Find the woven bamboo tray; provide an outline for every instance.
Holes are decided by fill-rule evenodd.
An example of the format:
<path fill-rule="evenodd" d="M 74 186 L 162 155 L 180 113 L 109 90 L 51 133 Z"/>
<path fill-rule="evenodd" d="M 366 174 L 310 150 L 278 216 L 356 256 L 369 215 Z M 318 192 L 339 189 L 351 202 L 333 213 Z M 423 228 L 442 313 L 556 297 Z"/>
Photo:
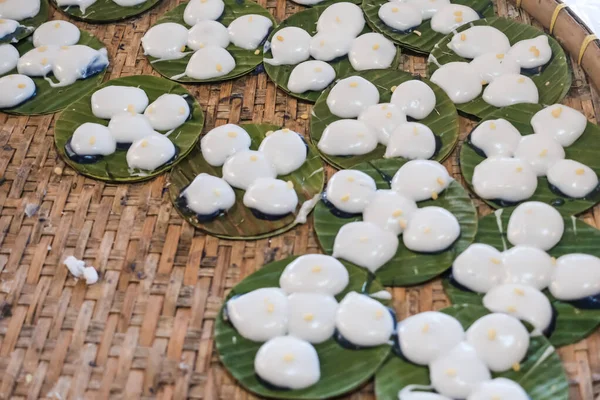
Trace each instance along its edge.
<path fill-rule="evenodd" d="M 230 288 L 265 263 L 291 255 L 320 252 L 310 223 L 272 239 L 249 242 L 219 240 L 196 231 L 181 219 L 168 200 L 166 175 L 140 185 L 110 185 L 79 176 L 59 159 L 54 148 L 53 129 L 57 116 L 16 117 L 0 114 L 0 352 L 0 399 L 151 399 L 210 399 L 239 400 L 256 398 L 239 387 L 219 363 L 213 344 L 213 327 L 216 314 Z M 310 106 L 283 94 L 262 73 L 215 85 L 187 86 L 206 112 L 206 129 L 229 122 L 275 123 L 308 134 Z M 182 1 L 164 0 L 160 6 L 137 19 L 110 25 L 75 24 L 93 33 L 107 44 L 112 63 L 107 78 L 154 73 L 140 50 L 141 37 L 158 16 Z M 595 333 L 586 340 L 559 350 L 571 382 L 569 398 L 579 400 L 600 399 L 600 332 Z M 588 35 L 565 10 L 559 11 L 554 28 L 556 35 L 572 54 L 574 81 L 565 103 L 583 112 L 593 122 L 600 113 L 600 97 L 577 62 L 581 42 Z M 439 280 L 429 284 L 407 289 L 393 288 L 394 304 L 400 317 L 449 305 Z M 74 282 L 62 262 L 69 254 L 84 259 L 101 271 L 101 283 L 90 287 Z M 529 10 L 548 28 L 557 3 L 552 0 L 523 0 L 521 6 Z M 302 8 L 287 0 L 259 0 L 279 21 Z M 592 41 L 582 61 L 596 82 L 600 82 L 600 48 Z M 525 11 L 504 0 L 497 0 L 497 13 L 541 27 Z M 402 70 L 425 74 L 426 58 L 402 55 Z M 372 383 L 345 399 L 374 399 Z M 592 225 L 600 226 L 600 206 L 580 217 Z M 461 180 L 455 152 L 444 164 Z M 461 118 L 462 139 L 474 123 Z M 479 211 L 483 216 L 491 210 L 479 201 Z M 39 207 L 31 218 L 25 214 Z M 54 11 L 54 18 L 66 18 Z"/>

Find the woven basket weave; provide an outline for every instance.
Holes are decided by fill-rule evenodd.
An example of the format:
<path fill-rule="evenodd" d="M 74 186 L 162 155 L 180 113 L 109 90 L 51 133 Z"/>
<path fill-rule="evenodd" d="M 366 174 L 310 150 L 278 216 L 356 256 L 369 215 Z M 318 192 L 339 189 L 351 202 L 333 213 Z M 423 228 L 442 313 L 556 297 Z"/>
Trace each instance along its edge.
<path fill-rule="evenodd" d="M 222 301 L 232 286 L 267 262 L 295 254 L 320 252 L 311 223 L 269 240 L 250 242 L 220 240 L 203 234 L 182 221 L 169 202 L 165 175 L 145 184 L 113 186 L 79 176 L 59 159 L 53 146 L 54 116 L 16 117 L 0 114 L 0 371 L 0 399 L 135 399 L 139 398 L 244 400 L 256 398 L 240 388 L 220 365 L 212 342 L 214 320 Z M 276 90 L 263 72 L 220 84 L 187 87 L 202 105 L 207 117 L 206 129 L 229 122 L 275 123 L 308 134 L 310 107 Z M 140 38 L 158 17 L 181 1 L 165 0 L 159 7 L 136 19 L 112 25 L 75 24 L 95 34 L 107 45 L 112 63 L 107 78 L 154 73 L 140 50 Z M 570 399 L 594 400 L 600 391 L 600 334 L 596 333 L 583 342 L 559 350 L 571 382 Z M 439 280 L 429 284 L 408 289 L 393 288 L 394 304 L 401 318 L 421 311 L 444 308 L 448 303 Z M 593 122 L 600 110 L 600 98 L 573 57 L 574 82 L 565 103 L 583 112 Z M 71 278 L 62 262 L 69 254 L 83 259 L 100 270 L 102 282 L 89 288 Z M 302 8 L 287 0 L 260 1 L 279 21 Z M 497 0 L 497 13 L 542 27 L 521 9 L 505 0 Z M 426 58 L 402 55 L 402 70 L 425 74 Z M 567 25 L 569 16 L 559 16 L 555 28 L 560 40 L 569 30 L 585 32 L 579 25 Z M 592 58 L 599 47 L 593 42 L 583 59 L 583 65 L 600 76 L 600 67 Z M 539 14 L 550 0 L 524 0 L 522 6 Z M 375 399 L 371 383 L 345 399 Z M 586 222 L 600 226 L 600 206 L 582 216 Z M 460 180 L 456 152 L 444 164 Z M 472 121 L 461 119 L 462 139 L 473 125 Z M 485 215 L 491 210 L 478 201 L 480 214 Z M 54 18 L 66 18 L 54 11 Z"/>

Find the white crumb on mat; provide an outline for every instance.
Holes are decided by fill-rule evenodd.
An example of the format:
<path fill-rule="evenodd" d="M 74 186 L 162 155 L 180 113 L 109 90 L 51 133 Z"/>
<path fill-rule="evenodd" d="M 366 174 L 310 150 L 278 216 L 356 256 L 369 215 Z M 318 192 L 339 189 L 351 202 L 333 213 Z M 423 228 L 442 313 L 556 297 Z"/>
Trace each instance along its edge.
<path fill-rule="evenodd" d="M 64 263 L 69 270 L 72 275 L 77 278 L 83 278 L 86 280 L 86 284 L 91 285 L 97 282 L 99 277 L 97 272 L 95 268 L 91 266 L 86 267 L 84 261 L 78 259 L 73 256 L 68 256 L 64 261 Z"/>

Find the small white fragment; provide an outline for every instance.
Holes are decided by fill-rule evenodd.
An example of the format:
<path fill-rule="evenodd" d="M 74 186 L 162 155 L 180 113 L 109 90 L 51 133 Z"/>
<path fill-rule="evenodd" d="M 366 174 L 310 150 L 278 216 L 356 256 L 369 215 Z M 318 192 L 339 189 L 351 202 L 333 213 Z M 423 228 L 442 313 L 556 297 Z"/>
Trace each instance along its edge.
<path fill-rule="evenodd" d="M 27 217 L 31 217 L 35 215 L 39 209 L 39 205 L 38 205 L 34 203 L 29 203 L 25 206 L 25 210 L 24 211 Z"/>
<path fill-rule="evenodd" d="M 71 274 L 77 278 L 79 278 L 83 276 L 85 267 L 85 262 L 81 260 L 79 260 L 73 256 L 68 256 L 64 261 L 64 263 L 69 270 Z"/>
<path fill-rule="evenodd" d="M 98 273 L 94 267 L 91 266 L 87 267 L 83 270 L 83 277 L 85 278 L 86 282 L 87 285 L 91 285 L 97 283 L 98 279 L 99 278 Z"/>

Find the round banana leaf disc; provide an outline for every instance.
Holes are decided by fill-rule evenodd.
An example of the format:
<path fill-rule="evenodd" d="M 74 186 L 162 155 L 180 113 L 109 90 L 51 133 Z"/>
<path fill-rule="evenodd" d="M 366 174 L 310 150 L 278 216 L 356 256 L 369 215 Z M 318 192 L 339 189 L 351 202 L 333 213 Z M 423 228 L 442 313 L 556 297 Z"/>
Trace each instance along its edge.
<path fill-rule="evenodd" d="M 31 115 L 48 114 L 63 110 L 70 104 L 80 98 L 101 83 L 106 72 L 106 69 L 98 74 L 83 80 L 78 80 L 70 86 L 52 88 L 43 77 L 31 77 L 36 86 L 36 95 L 30 99 L 16 107 L 8 109 L 2 109 L 1 111 L 9 114 L 26 115 Z M 104 48 L 105 46 L 99 39 L 82 29 L 78 45 L 86 45 L 97 50 Z M 33 43 L 28 40 L 19 43 L 15 46 L 21 56 L 34 48 Z M 19 73 L 16 68 L 4 75 Z M 53 74 L 48 76 L 54 80 Z"/>
<path fill-rule="evenodd" d="M 177 210 L 189 223 L 213 236 L 229 239 L 240 239 L 244 240 L 264 238 L 274 236 L 287 231 L 299 224 L 294 213 L 283 218 L 271 221 L 258 218 L 243 203 L 244 190 L 234 189 L 236 196 L 236 202 L 233 207 L 212 221 L 206 222 L 200 222 L 195 214 L 188 209 L 180 206 L 178 200 L 182 191 L 191 183 L 198 174 L 205 173 L 222 178 L 222 168 L 209 165 L 203 158 L 199 144 L 188 157 L 171 171 L 169 192 L 171 199 Z M 323 165 L 314 146 L 308 145 L 307 159 L 301 168 L 287 175 L 277 176 L 281 180 L 292 181 L 299 200 L 298 211 L 304 202 L 309 201 L 322 192 L 325 179 Z M 279 126 L 266 124 L 242 124 L 241 127 L 247 131 L 251 138 L 251 149 L 256 151 L 267 133 L 281 129 Z"/>
<path fill-rule="evenodd" d="M 556 328 L 549 339 L 554 346 L 558 347 L 574 343 L 587 337 L 600 325 L 600 310 L 579 309 L 568 303 L 554 299 L 549 292 L 545 291 L 557 312 Z M 571 253 L 584 253 L 600 257 L 600 231 L 593 227 L 573 217 L 566 217 L 564 221 L 565 230 L 562 238 L 558 245 L 551 249 L 548 253 L 556 258 Z M 510 214 L 510 210 L 503 210 L 501 216 L 502 232 L 499 231 L 498 223 L 494 213 L 479 219 L 479 228 L 474 243 L 482 243 L 490 245 L 501 251 L 512 247 L 506 236 L 507 227 Z M 444 288 L 453 304 L 471 304 L 482 305 L 483 295 L 468 291 L 462 290 L 451 284 L 448 279 L 444 279 Z"/>
<path fill-rule="evenodd" d="M 454 181 L 442 192 L 436 200 L 429 200 L 417 203 L 420 208 L 427 206 L 436 206 L 444 208 L 452 213 L 459 221 L 461 232 L 459 239 L 448 249 L 442 252 L 433 254 L 419 253 L 411 251 L 405 247 L 401 235 L 398 248 L 394 258 L 377 270 L 375 276 L 386 286 L 408 286 L 425 282 L 441 274 L 451 266 L 455 258 L 473 242 L 477 229 L 477 212 L 466 191 L 458 182 Z M 325 253 L 332 254 L 335 238 L 342 226 L 348 223 L 362 220 L 361 216 L 350 218 L 341 218 L 333 215 L 328 207 L 321 201 L 315 206 L 314 219 L 314 226 L 317 237 Z M 361 171 L 372 177 L 375 181 L 378 189 L 389 189 L 391 179 L 396 172 L 406 161 L 395 159 L 389 159 L 363 163 L 352 168 Z"/>
<path fill-rule="evenodd" d="M 557 41 L 551 36 L 547 34 L 552 52 L 552 57 L 549 63 L 545 65 L 541 73 L 533 75 L 522 71 L 521 73 L 530 77 L 538 88 L 540 104 L 552 104 L 560 102 L 566 95 L 571 86 L 571 74 L 564 51 Z M 488 25 L 496 28 L 504 33 L 512 45 L 522 40 L 534 38 L 546 34 L 538 28 L 509 19 L 497 17 L 478 20 L 457 29 L 459 33 L 474 25 Z M 428 61 L 428 71 L 429 77 L 442 65 L 456 61 L 471 61 L 457 55 L 447 47 L 455 33 L 451 33 L 442 39 L 432 51 Z M 469 102 L 455 105 L 460 112 L 481 118 L 494 111 L 500 109 L 485 102 L 482 97 L 483 91 L 481 95 Z"/>
<path fill-rule="evenodd" d="M 40 10 L 36 16 L 19 21 L 20 25 L 15 32 L 0 39 L 0 44 L 10 43 L 14 44 L 22 39 L 27 37 L 33 34 L 34 30 L 42 24 L 48 20 L 49 12 L 49 7 L 48 0 L 40 0 Z"/>
<path fill-rule="evenodd" d="M 559 357 L 549 341 L 542 336 L 531 338 L 529 348 L 518 372 L 512 370 L 505 372 L 492 374 L 494 378 L 501 377 L 508 378 L 520 384 L 532 400 L 568 400 L 568 381 Z M 399 391 L 409 385 L 429 385 L 430 383 L 428 367 L 413 364 L 392 353 L 387 361 L 377 373 L 375 379 L 375 392 L 378 400 L 397 400 Z M 490 313 L 483 307 L 471 305 L 454 305 L 440 311 L 456 318 L 466 330 L 478 319 Z"/>
<path fill-rule="evenodd" d="M 289 90 L 287 86 L 291 73 L 296 65 L 274 65 L 264 62 L 264 67 L 266 72 L 273 82 L 286 93 L 294 97 L 311 102 L 315 103 L 323 91 L 309 91 L 302 93 L 294 93 Z M 268 39 L 268 43 L 270 43 L 276 32 L 285 27 L 296 27 L 304 29 L 313 37 L 317 32 L 317 25 L 318 19 L 322 13 L 328 6 L 318 6 L 292 15 L 280 24 L 274 32 L 272 32 Z M 343 56 L 327 63 L 332 66 L 336 74 L 336 78 L 340 78 L 352 74 L 356 72 L 353 68 L 347 56 Z M 400 49 L 397 47 L 397 54 L 395 59 L 390 68 L 395 70 L 398 66 L 400 61 Z M 270 59 L 273 57 L 270 50 L 265 52 L 264 59 Z M 372 32 L 366 24 L 361 34 Z M 267 45 L 265 48 L 271 47 Z"/>
<path fill-rule="evenodd" d="M 81 174 L 99 180 L 111 182 L 129 183 L 138 182 L 150 179 L 170 169 L 188 155 L 199 139 L 204 123 L 204 117 L 201 107 L 189 92 L 180 85 L 161 78 L 142 75 L 115 79 L 107 82 L 97 88 L 93 89 L 67 108 L 60 116 L 56 123 L 55 130 L 55 142 L 58 154 L 62 157 L 67 164 Z M 118 149 L 113 154 L 104 157 L 95 163 L 89 164 L 76 163 L 65 154 L 65 145 L 79 126 L 87 122 L 96 123 L 108 126 L 109 120 L 104 120 L 94 116 L 91 109 L 91 96 L 98 90 L 108 86 L 128 86 L 137 87 L 145 91 L 151 103 L 164 94 L 174 94 L 185 95 L 191 110 L 190 118 L 182 125 L 169 134 L 169 138 L 174 144 L 178 151 L 174 160 L 151 172 L 143 171 L 130 171 L 126 159 L 127 151 Z"/>
<path fill-rule="evenodd" d="M 243 387 L 260 396 L 279 399 L 326 399 L 344 394 L 360 386 L 371 377 L 386 359 L 392 347 L 388 344 L 359 350 L 344 349 L 333 338 L 314 346 L 319 356 L 321 376 L 319 382 L 308 388 L 300 390 L 274 390 L 263 385 L 257 378 L 254 368 L 254 358 L 262 343 L 252 342 L 239 335 L 233 326 L 223 319 L 223 308 L 216 318 L 215 329 L 215 340 L 220 359 L 228 371 Z M 279 286 L 279 278 L 286 266 L 297 257 L 292 257 L 266 265 L 234 287 L 227 298 L 261 288 Z M 362 292 L 363 286 L 369 279 L 366 271 L 344 262 L 351 279 L 345 291 L 336 297 L 339 302 L 350 291 Z M 374 279 L 369 286 L 368 293 L 374 293 L 383 289 L 380 283 Z"/>
<path fill-rule="evenodd" d="M 459 121 L 455 106 L 443 90 L 428 80 L 416 77 L 407 72 L 395 70 L 372 70 L 370 71 L 357 72 L 351 75 L 359 76 L 373 83 L 378 89 L 380 96 L 380 103 L 385 103 L 390 101 L 394 88 L 402 83 L 414 79 L 420 79 L 433 89 L 436 97 L 436 106 L 429 116 L 419 122 L 429 127 L 438 138 L 442 145 L 432 159 L 441 162 L 449 156 L 458 142 L 459 136 Z M 327 89 L 322 93 L 312 110 L 310 137 L 313 144 L 317 145 L 328 125 L 338 120 L 342 119 L 332 114 L 326 102 L 331 89 Z M 321 156 L 329 163 L 338 169 L 347 169 L 364 162 L 382 159 L 386 149 L 384 145 L 379 144 L 372 152 L 363 155 L 351 156 L 331 156 L 321 152 Z"/>
<path fill-rule="evenodd" d="M 146 56 L 154 69 L 166 78 L 179 82 L 186 83 L 197 83 L 218 82 L 233 79 L 249 73 L 262 63 L 263 58 L 261 45 L 255 50 L 246 50 L 230 44 L 227 49 L 234 59 L 236 64 L 235 68 L 228 74 L 223 76 L 209 79 L 196 79 L 185 76 L 176 79 L 172 78 L 184 73 L 186 69 L 187 65 L 193 54 L 191 49 L 185 50 L 190 53 L 178 60 L 165 60 L 157 61 L 158 59 L 153 57 Z M 225 6 L 222 16 L 217 21 L 227 27 L 232 21 L 241 16 L 251 14 L 257 14 L 270 18 L 273 22 L 273 27 L 276 27 L 276 22 L 269 12 L 261 6 L 249 0 L 224 0 Z M 155 25 L 169 22 L 177 23 L 186 27 L 190 28 L 184 21 L 184 13 L 187 3 L 180 5 L 168 12 L 158 19 Z"/>
<path fill-rule="evenodd" d="M 379 18 L 378 13 L 381 6 L 389 1 L 387 0 L 363 0 L 362 5 L 367 23 L 375 31 L 383 34 L 395 42 L 412 51 L 425 54 L 430 53 L 434 47 L 445 35 L 432 30 L 430 19 L 424 21 L 410 33 L 403 33 L 388 26 Z M 495 16 L 492 2 L 489 0 L 453 0 L 451 4 L 458 4 L 470 7 L 486 18 Z"/>
<path fill-rule="evenodd" d="M 54 6 L 65 14 L 77 20 L 93 23 L 105 23 L 121 21 L 141 14 L 151 9 L 159 4 L 161 0 L 148 0 L 138 5 L 126 7 L 120 6 L 112 0 L 99 0 L 85 9 L 83 14 L 78 6 L 65 6 L 59 7 L 56 0 L 52 0 Z"/>
<path fill-rule="evenodd" d="M 534 195 L 526 201 L 539 201 L 552 205 L 565 216 L 578 214 L 592 207 L 600 201 L 600 192 L 596 191 L 584 199 L 573 199 L 552 191 L 548 179 L 544 177 L 538 177 L 538 185 Z M 578 161 L 588 166 L 600 175 L 600 135 L 600 127 L 588 121 L 584 134 L 572 145 L 565 148 L 566 158 Z M 515 126 L 522 135 L 534 134 L 530 121 L 535 113 L 544 108 L 540 105 L 528 104 L 519 104 L 494 111 L 486 116 L 484 120 L 503 118 Z M 473 190 L 472 181 L 475 167 L 486 159 L 477 153 L 467 139 L 462 146 L 459 154 L 461 172 L 470 189 Z M 500 202 L 492 200 L 485 200 L 492 208 L 502 208 L 503 206 Z"/>
<path fill-rule="evenodd" d="M 362 0 L 329 0 L 319 1 L 318 3 L 312 4 L 302 4 L 299 2 L 292 0 L 293 3 L 303 6 L 307 7 L 324 6 L 328 6 L 336 3 L 343 2 L 347 2 L 360 5 L 361 1 Z"/>

